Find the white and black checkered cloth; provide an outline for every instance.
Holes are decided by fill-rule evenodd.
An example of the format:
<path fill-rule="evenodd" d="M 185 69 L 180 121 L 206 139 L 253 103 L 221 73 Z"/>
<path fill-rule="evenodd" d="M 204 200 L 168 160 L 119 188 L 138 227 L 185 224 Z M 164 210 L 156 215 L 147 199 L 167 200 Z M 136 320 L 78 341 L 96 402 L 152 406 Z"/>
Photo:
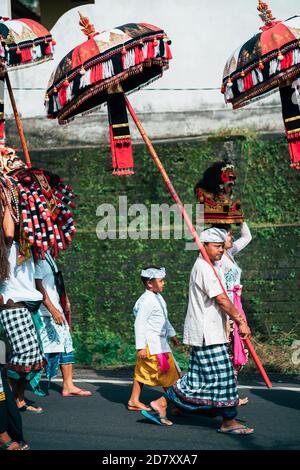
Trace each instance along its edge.
<path fill-rule="evenodd" d="M 173 387 L 174 393 L 184 402 L 192 404 L 190 405 L 206 406 L 218 408 L 223 407 L 233 407 L 238 405 L 238 399 L 237 386 L 233 368 L 228 352 L 228 347 L 226 344 L 218 345 L 198 347 L 193 347 L 190 358 L 188 371 L 186 375 L 179 379 Z"/>
<path fill-rule="evenodd" d="M 17 309 L 9 309 L 0 311 L 0 324 L 4 330 L 12 350 L 6 367 L 10 369 L 15 369 L 19 371 L 28 372 L 32 370 L 42 369 L 43 365 L 43 355 L 40 348 L 37 334 L 30 312 L 25 308 L 19 308 Z"/>

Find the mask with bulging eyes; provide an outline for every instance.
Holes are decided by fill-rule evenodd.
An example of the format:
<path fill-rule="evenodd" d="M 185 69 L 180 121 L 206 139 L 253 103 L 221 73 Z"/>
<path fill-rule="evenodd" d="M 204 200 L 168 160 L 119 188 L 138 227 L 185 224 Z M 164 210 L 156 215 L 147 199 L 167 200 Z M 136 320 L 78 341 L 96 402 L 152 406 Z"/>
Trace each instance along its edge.
<path fill-rule="evenodd" d="M 232 165 L 228 165 L 222 169 L 221 177 L 221 181 L 222 183 L 220 186 L 221 190 L 222 188 L 226 194 L 226 195 L 230 196 L 232 195 L 236 180 L 236 176 L 234 172 L 234 166 Z"/>
<path fill-rule="evenodd" d="M 11 148 L 7 147 L 3 147 L 1 148 L 0 149 L 0 174 L 5 175 L 18 169 L 22 169 L 26 168 L 26 167 L 25 163 L 21 160 L 21 158 L 17 156 L 15 150 Z"/>

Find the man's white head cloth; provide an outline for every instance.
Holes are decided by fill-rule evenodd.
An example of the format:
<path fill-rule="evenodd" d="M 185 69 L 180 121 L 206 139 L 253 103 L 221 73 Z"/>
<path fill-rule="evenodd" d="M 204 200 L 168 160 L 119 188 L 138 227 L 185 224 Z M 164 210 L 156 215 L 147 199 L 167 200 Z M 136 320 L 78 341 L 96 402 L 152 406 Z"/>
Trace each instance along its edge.
<path fill-rule="evenodd" d="M 227 231 L 223 229 L 213 228 L 209 228 L 211 229 L 204 230 L 200 235 L 200 239 L 202 243 L 225 243 L 228 235 Z"/>
<path fill-rule="evenodd" d="M 161 279 L 165 278 L 166 274 L 166 271 L 164 267 L 160 267 L 162 268 L 153 268 L 143 269 L 141 272 L 141 276 L 150 280 L 153 279 Z"/>

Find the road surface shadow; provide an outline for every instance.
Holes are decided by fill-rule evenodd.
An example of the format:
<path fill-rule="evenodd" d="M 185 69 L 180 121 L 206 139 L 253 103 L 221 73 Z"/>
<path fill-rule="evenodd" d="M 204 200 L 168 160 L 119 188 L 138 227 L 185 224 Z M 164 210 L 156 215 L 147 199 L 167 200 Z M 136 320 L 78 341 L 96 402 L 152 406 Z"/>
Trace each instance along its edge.
<path fill-rule="evenodd" d="M 211 428 L 216 430 L 220 427 L 221 417 L 211 416 L 209 411 L 193 412 L 189 413 L 187 412 L 174 416 L 172 414 L 171 405 L 168 408 L 168 414 L 171 420 L 177 425 L 193 425 Z M 97 391 L 102 397 L 110 402 L 121 404 L 127 409 L 127 405 L 131 391 L 131 387 L 127 385 L 125 386 L 117 384 L 101 384 Z M 142 393 L 141 397 L 141 401 L 146 404 L 149 404 L 150 402 L 159 398 L 163 395 L 163 392 L 156 389 L 149 389 L 147 386 Z M 142 418 L 138 422 L 156 426 L 158 425 L 146 419 Z M 135 412 L 138 418 L 139 414 L 140 413 Z M 244 420 L 238 420 L 243 424 Z"/>
<path fill-rule="evenodd" d="M 101 384 L 97 391 L 102 397 L 111 402 L 123 404 L 127 409 L 127 404 L 131 394 L 131 386 L 126 384 L 127 385 L 111 384 L 113 383 L 104 384 Z M 144 387 L 141 396 L 141 402 L 148 404 L 149 402 L 157 399 L 163 395 L 163 389 L 160 390 L 156 388 L 150 389 L 148 387 Z"/>
<path fill-rule="evenodd" d="M 263 399 L 271 402 L 277 405 L 286 407 L 291 409 L 300 410 L 300 393 L 296 391 L 295 392 L 286 390 L 278 390 L 274 389 L 270 390 L 260 390 L 252 389 L 251 393 Z"/>

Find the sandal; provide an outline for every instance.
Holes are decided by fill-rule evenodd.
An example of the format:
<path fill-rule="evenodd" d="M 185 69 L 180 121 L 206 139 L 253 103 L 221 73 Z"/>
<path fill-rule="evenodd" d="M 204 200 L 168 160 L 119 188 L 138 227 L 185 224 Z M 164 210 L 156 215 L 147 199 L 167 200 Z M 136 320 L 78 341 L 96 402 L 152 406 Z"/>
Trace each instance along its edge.
<path fill-rule="evenodd" d="M 88 397 L 92 395 L 92 392 L 91 392 L 87 390 L 80 389 L 76 392 L 73 392 L 69 393 L 63 392 L 61 393 L 63 397 L 70 397 L 77 396 L 84 397 Z"/>
<path fill-rule="evenodd" d="M 0 451 L 9 450 L 10 450 L 9 448 L 12 444 L 16 443 L 16 444 L 20 445 L 17 441 L 11 440 L 10 440 L 4 444 L 0 446 Z M 22 446 L 21 445 L 19 449 L 10 449 L 13 450 L 23 450 Z"/>
<path fill-rule="evenodd" d="M 128 411 L 152 411 L 152 409 L 153 408 L 149 407 L 144 408 L 140 406 L 128 405 L 127 406 Z"/>
<path fill-rule="evenodd" d="M 35 414 L 39 414 L 43 413 L 43 409 L 40 407 L 35 408 L 35 407 L 26 404 L 26 405 L 23 406 L 19 408 L 19 411 L 22 412 L 29 412 Z"/>
<path fill-rule="evenodd" d="M 18 442 L 21 447 L 21 450 L 25 451 L 30 450 L 30 446 L 24 441 L 20 441 Z"/>
<path fill-rule="evenodd" d="M 245 426 L 242 426 L 240 427 L 231 428 L 227 429 L 223 429 L 221 428 L 216 431 L 219 433 L 229 434 L 240 435 L 249 435 L 254 433 L 254 430 Z M 246 432 L 241 432 L 244 431 Z"/>
<path fill-rule="evenodd" d="M 165 416 L 159 416 L 158 413 L 154 412 L 151 413 L 144 410 L 140 412 L 143 416 L 151 421 L 152 421 L 159 425 L 164 426 L 171 426 L 174 424 Z M 170 422 L 171 424 L 162 423 L 162 420 L 166 420 Z"/>

